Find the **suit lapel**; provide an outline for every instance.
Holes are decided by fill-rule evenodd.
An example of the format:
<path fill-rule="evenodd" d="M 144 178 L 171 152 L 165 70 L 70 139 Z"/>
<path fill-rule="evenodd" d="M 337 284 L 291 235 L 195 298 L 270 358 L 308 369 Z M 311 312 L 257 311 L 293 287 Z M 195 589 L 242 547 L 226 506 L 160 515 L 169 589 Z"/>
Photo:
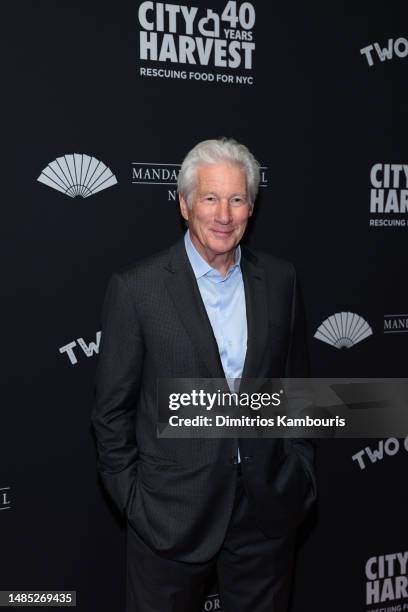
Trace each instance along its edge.
<path fill-rule="evenodd" d="M 208 377 L 219 378 L 225 378 L 217 344 L 195 277 L 184 246 L 184 238 L 170 248 L 170 257 L 165 269 L 167 273 L 165 279 L 166 286 L 172 298 L 174 305 L 187 332 L 208 372 Z"/>
<path fill-rule="evenodd" d="M 268 338 L 268 320 L 267 293 L 265 275 L 263 268 L 258 264 L 258 260 L 253 254 L 242 247 L 242 251 L 241 266 L 243 277 L 245 293 L 247 324 L 248 332 L 247 349 L 242 378 L 253 378 L 262 376 L 264 359 L 263 358 Z"/>
<path fill-rule="evenodd" d="M 170 257 L 168 263 L 165 267 L 166 273 L 165 282 L 181 321 L 185 328 L 208 372 L 209 377 L 220 378 L 225 377 L 215 337 L 190 263 L 185 248 L 183 238 L 170 249 Z M 241 267 L 243 276 L 245 295 L 248 334 L 247 343 L 247 349 L 242 378 L 246 378 L 262 376 L 263 357 L 268 339 L 268 316 L 266 283 L 264 271 L 253 254 L 242 247 Z"/>

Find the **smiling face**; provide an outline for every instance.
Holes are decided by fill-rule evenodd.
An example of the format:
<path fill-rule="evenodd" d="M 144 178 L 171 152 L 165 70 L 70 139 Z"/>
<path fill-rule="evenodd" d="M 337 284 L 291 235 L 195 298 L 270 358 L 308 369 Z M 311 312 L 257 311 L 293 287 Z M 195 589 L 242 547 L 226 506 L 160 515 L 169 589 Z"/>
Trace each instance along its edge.
<path fill-rule="evenodd" d="M 226 162 L 198 166 L 196 184 L 192 197 L 192 209 L 189 208 L 184 196 L 180 195 L 180 204 L 181 214 L 188 223 L 191 239 L 195 247 L 205 260 L 213 266 L 218 267 L 217 262 L 233 262 L 233 254 L 243 235 L 252 212 L 248 197 L 245 173 L 241 167 L 235 164 Z"/>

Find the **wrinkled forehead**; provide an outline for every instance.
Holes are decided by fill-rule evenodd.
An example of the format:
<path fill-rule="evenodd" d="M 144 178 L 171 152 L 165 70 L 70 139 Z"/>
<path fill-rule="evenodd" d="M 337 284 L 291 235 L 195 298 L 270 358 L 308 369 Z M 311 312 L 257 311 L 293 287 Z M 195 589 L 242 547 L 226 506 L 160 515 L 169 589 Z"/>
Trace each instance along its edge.
<path fill-rule="evenodd" d="M 201 193 L 208 191 L 221 194 L 229 193 L 227 194 L 238 193 L 245 194 L 247 190 L 246 174 L 243 169 L 239 164 L 231 162 L 221 162 L 209 164 L 201 164 L 197 167 L 195 187 L 196 191 Z"/>

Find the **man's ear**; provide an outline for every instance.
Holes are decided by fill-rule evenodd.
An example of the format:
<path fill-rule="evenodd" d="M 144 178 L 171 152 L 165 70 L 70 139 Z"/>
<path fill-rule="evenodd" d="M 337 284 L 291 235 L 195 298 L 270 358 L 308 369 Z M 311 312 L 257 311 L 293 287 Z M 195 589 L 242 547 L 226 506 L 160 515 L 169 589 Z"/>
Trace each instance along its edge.
<path fill-rule="evenodd" d="M 180 192 L 179 196 L 179 200 L 180 210 L 181 214 L 186 221 L 188 221 L 189 214 L 189 210 L 185 197 Z"/>

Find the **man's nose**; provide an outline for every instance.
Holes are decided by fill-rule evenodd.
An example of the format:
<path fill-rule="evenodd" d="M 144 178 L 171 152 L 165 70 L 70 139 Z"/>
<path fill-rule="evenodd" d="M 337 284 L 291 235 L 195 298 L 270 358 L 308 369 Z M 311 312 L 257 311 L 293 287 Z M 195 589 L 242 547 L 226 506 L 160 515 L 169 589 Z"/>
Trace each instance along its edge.
<path fill-rule="evenodd" d="M 221 223 L 226 224 L 231 222 L 232 218 L 231 211 L 231 207 L 229 202 L 227 198 L 222 198 L 218 203 L 216 210 L 215 220 Z"/>

